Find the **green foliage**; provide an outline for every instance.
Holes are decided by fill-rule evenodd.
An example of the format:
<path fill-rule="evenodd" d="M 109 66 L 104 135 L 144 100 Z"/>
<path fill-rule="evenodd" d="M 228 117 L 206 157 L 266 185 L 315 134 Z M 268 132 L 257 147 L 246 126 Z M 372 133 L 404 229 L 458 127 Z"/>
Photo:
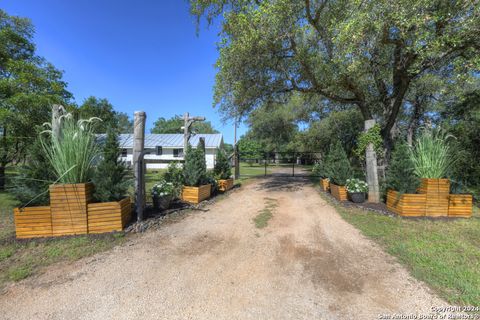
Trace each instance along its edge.
<path fill-rule="evenodd" d="M 95 199 L 101 202 L 118 201 L 125 197 L 132 181 L 129 176 L 128 171 L 123 162 L 120 158 L 121 152 L 118 140 L 118 136 L 114 129 L 110 128 L 107 132 L 105 143 L 103 147 L 102 157 L 96 169 L 92 180 L 95 186 L 95 190 L 94 195 Z"/>
<path fill-rule="evenodd" d="M 87 119 L 94 117 L 102 119 L 102 122 L 97 124 L 94 128 L 94 133 L 106 133 L 109 128 L 113 128 L 120 133 L 133 133 L 133 121 L 124 113 L 115 111 L 113 105 L 106 99 L 102 99 L 91 96 L 90 95 L 82 104 L 79 108 L 75 110 L 75 114 L 78 118 Z"/>
<path fill-rule="evenodd" d="M 347 180 L 352 177 L 353 173 L 350 163 L 340 141 L 333 144 L 326 158 L 326 171 L 327 175 L 331 180 L 334 184 L 342 186 L 346 184 Z"/>
<path fill-rule="evenodd" d="M 14 185 L 12 192 L 19 201 L 24 205 L 38 206 L 39 205 L 49 205 L 49 196 L 48 191 L 49 185 L 53 183 L 56 179 L 53 169 L 48 159 L 45 154 L 40 140 L 37 138 L 27 152 L 27 160 L 24 166 L 19 167 L 19 174 L 14 180 Z"/>
<path fill-rule="evenodd" d="M 387 189 L 392 189 L 397 191 L 402 194 L 405 193 L 415 193 L 419 185 L 420 181 L 414 171 L 414 165 L 410 155 L 410 148 L 405 142 L 398 142 L 395 146 L 389 166 L 386 173 L 386 185 Z"/>
<path fill-rule="evenodd" d="M 220 149 L 218 149 L 216 157 L 216 160 L 214 168 L 214 172 L 215 176 L 219 179 L 228 179 L 232 176 L 230 163 L 224 151 Z"/>
<path fill-rule="evenodd" d="M 180 195 L 182 187 L 184 183 L 184 176 L 183 171 L 184 171 L 180 163 L 176 162 L 172 162 L 168 164 L 167 171 L 166 171 L 163 177 L 164 177 L 165 181 L 172 184 L 174 188 L 174 196 L 177 197 Z"/>
<path fill-rule="evenodd" d="M 453 154 L 448 140 L 453 137 L 441 129 L 433 130 L 425 129 L 417 139 L 411 153 L 411 157 L 414 167 L 415 174 L 420 178 L 445 178 L 449 172 L 449 170 L 456 160 L 457 155 Z"/>
<path fill-rule="evenodd" d="M 315 163 L 313 167 L 312 172 L 315 176 L 318 176 L 322 178 L 326 178 L 327 177 L 326 166 L 325 160 L 321 159 L 323 160 L 320 160 L 316 163 Z"/>
<path fill-rule="evenodd" d="M 179 115 L 175 115 L 173 118 L 167 119 L 162 117 L 154 122 L 154 126 L 151 130 L 151 133 L 160 134 L 166 134 L 183 133 L 183 129 L 184 123 L 183 116 Z M 191 132 L 197 133 L 208 134 L 219 133 L 219 130 L 214 129 L 210 121 L 203 121 L 199 122 L 194 122 L 191 127 Z"/>
<path fill-rule="evenodd" d="M 61 132 L 59 137 L 50 130 L 42 132 L 49 135 L 41 140 L 46 156 L 54 170 L 56 181 L 62 183 L 68 183 L 72 184 L 89 182 L 93 176 L 94 168 L 94 163 L 99 153 L 99 149 L 93 131 L 94 122 L 98 121 L 98 118 L 92 118 L 88 120 L 81 120 L 75 121 L 71 114 L 62 115 L 60 124 Z"/>
<path fill-rule="evenodd" d="M 256 140 L 252 139 L 248 137 L 242 136 L 238 142 L 237 141 L 239 151 L 241 158 L 250 159 L 263 159 L 264 155 L 264 149 L 262 144 Z"/>
<path fill-rule="evenodd" d="M 368 145 L 372 142 L 375 152 L 379 155 L 383 154 L 383 139 L 381 135 L 381 130 L 380 125 L 376 124 L 371 128 L 365 132 L 360 133 L 357 143 L 357 147 L 354 152 L 361 160 L 365 159 L 365 153 Z"/>
<path fill-rule="evenodd" d="M 200 146 L 194 149 L 189 144 L 185 156 L 185 160 L 183 173 L 184 179 L 183 179 L 186 186 L 194 186 L 198 187 L 204 182 L 206 175 L 206 166 L 205 155 L 204 151 Z"/>
<path fill-rule="evenodd" d="M 25 156 L 28 148 L 36 138 L 36 131 L 32 129 L 50 120 L 51 104 L 67 104 L 72 95 L 66 90 L 66 84 L 62 79 L 62 73 L 40 56 L 36 55 L 35 46 L 33 42 L 34 28 L 29 19 L 12 16 L 0 9 L 0 154 L 0 169 L 15 161 L 21 161 Z M 3 189 L 4 175 L 0 170 L 0 189 Z"/>

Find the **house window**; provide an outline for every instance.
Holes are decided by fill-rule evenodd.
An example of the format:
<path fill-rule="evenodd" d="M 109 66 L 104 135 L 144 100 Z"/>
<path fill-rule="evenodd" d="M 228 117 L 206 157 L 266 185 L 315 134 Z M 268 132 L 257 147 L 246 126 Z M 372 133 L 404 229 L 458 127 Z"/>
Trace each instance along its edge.
<path fill-rule="evenodd" d="M 127 157 L 127 149 L 122 149 L 121 156 L 123 157 Z"/>
<path fill-rule="evenodd" d="M 156 149 L 156 155 L 162 155 L 163 151 L 161 146 L 157 146 Z"/>
<path fill-rule="evenodd" d="M 173 149 L 173 156 L 175 157 L 179 157 L 183 155 L 182 149 Z"/>

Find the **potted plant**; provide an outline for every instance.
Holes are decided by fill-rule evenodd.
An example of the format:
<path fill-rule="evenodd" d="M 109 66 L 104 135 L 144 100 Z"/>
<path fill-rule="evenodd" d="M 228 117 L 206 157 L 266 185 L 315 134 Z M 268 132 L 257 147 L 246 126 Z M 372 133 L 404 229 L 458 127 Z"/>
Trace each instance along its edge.
<path fill-rule="evenodd" d="M 169 208 L 173 199 L 176 197 L 176 191 L 173 183 L 169 182 L 163 179 L 153 186 L 151 191 L 153 203 L 154 208 L 157 209 L 164 210 Z"/>
<path fill-rule="evenodd" d="M 359 179 L 354 178 L 352 179 L 347 179 L 345 187 L 346 187 L 347 191 L 351 201 L 355 203 L 361 203 L 365 202 L 366 196 L 366 192 L 368 192 L 368 185 L 366 182 Z"/>
<path fill-rule="evenodd" d="M 195 150 L 189 145 L 186 152 L 183 174 L 183 180 L 184 184 L 182 190 L 182 200 L 196 204 L 210 197 L 211 193 L 211 184 L 205 184 L 206 174 L 206 166 L 203 140 L 199 140 L 201 141 Z"/>
<path fill-rule="evenodd" d="M 230 177 L 232 175 L 231 171 L 231 167 L 228 159 L 224 151 L 219 149 L 217 152 L 215 165 L 213 170 L 214 174 L 217 179 L 218 189 L 219 191 L 223 192 L 227 191 L 233 187 L 234 179 Z"/>
<path fill-rule="evenodd" d="M 337 200 L 342 201 L 347 200 L 347 191 L 345 187 L 347 180 L 352 174 L 352 170 L 346 154 L 339 140 L 332 147 L 326 158 L 326 174 L 330 179 L 330 190 L 332 194 Z"/>
<path fill-rule="evenodd" d="M 330 179 L 327 177 L 325 165 L 325 161 L 321 160 L 314 165 L 314 166 L 312 170 L 312 173 L 316 176 L 320 177 L 320 186 L 323 191 L 329 191 L 330 189 Z"/>

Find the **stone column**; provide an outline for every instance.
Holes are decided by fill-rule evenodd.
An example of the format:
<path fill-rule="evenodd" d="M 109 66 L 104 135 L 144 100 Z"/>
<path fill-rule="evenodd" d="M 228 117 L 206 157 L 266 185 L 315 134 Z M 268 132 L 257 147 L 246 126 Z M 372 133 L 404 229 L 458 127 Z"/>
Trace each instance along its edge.
<path fill-rule="evenodd" d="M 377 165 L 377 156 L 372 143 L 369 143 L 366 149 L 366 160 L 367 178 L 367 182 L 369 186 L 368 198 L 368 202 L 376 203 L 380 203 L 380 196 L 378 176 Z M 375 125 L 375 120 L 371 119 L 365 121 L 365 131 L 367 131 Z"/>

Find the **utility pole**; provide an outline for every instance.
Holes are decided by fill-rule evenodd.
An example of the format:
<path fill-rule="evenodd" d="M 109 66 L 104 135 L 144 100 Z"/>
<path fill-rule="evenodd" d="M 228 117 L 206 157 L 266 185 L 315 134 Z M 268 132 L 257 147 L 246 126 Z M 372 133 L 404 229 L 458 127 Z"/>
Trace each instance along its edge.
<path fill-rule="evenodd" d="M 373 144 L 369 143 L 366 149 L 366 161 L 367 177 L 367 181 L 369 189 L 368 196 L 368 202 L 376 203 L 380 203 L 380 198 L 379 185 L 377 163 L 377 156 Z M 375 120 L 371 119 L 365 121 L 365 132 L 367 131 L 375 125 Z"/>
<path fill-rule="evenodd" d="M 193 123 L 197 121 L 205 121 L 206 117 L 190 117 L 188 112 L 184 114 L 184 125 L 182 128 L 184 131 L 184 148 L 183 152 L 185 157 L 186 152 L 191 134 L 190 132 L 190 128 Z"/>

